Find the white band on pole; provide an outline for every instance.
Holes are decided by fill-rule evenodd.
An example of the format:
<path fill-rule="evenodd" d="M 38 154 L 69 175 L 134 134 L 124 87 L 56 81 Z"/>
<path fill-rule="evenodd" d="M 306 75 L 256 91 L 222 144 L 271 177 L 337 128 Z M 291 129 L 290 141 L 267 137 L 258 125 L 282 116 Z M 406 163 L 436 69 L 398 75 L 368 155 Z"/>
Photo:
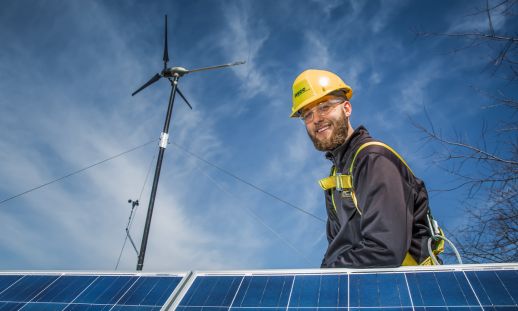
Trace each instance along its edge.
<path fill-rule="evenodd" d="M 159 145 L 160 147 L 165 149 L 167 147 L 169 134 L 167 133 L 162 132 L 160 136 L 160 141 Z"/>

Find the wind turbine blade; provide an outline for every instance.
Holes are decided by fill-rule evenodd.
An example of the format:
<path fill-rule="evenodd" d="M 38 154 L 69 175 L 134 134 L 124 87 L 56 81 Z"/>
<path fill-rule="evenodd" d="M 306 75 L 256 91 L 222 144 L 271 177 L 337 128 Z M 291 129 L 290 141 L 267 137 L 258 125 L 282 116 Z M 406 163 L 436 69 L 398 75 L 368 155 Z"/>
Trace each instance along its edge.
<path fill-rule="evenodd" d="M 225 64 L 214 66 L 199 68 L 187 71 L 189 73 L 201 71 L 216 69 L 228 67 L 244 64 L 247 63 L 244 61 L 237 61 L 239 62 L 228 63 L 230 64 Z"/>
<path fill-rule="evenodd" d="M 193 108 L 192 107 L 186 98 L 179 89 L 177 86 L 177 91 L 178 93 L 189 107 L 192 111 Z"/>
<path fill-rule="evenodd" d="M 165 25 L 164 44 L 164 53 L 163 57 L 164 65 L 164 71 L 167 67 L 167 62 L 169 61 L 168 48 L 168 35 L 167 31 L 168 26 L 167 21 L 167 15 L 165 15 Z"/>
<path fill-rule="evenodd" d="M 157 73 L 147 82 L 138 89 L 133 93 L 132 94 L 133 97 L 135 95 L 150 85 L 154 83 L 160 79 L 161 77 L 161 75 Z"/>

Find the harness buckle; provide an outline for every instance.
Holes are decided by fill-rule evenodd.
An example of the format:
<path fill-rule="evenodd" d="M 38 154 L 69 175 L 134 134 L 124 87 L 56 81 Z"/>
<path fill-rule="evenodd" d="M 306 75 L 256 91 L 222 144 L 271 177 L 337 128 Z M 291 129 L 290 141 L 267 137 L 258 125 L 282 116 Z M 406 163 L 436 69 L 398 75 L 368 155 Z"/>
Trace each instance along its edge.
<path fill-rule="evenodd" d="M 342 192 L 344 190 L 342 182 L 342 177 L 341 179 L 342 174 L 340 173 L 336 173 L 335 177 L 336 181 L 336 189 L 338 192 Z"/>
<path fill-rule="evenodd" d="M 436 241 L 438 240 L 441 234 L 441 232 L 439 228 L 438 223 L 430 214 L 427 214 L 427 218 L 428 224 L 429 229 L 432 235 L 432 238 Z"/>
<path fill-rule="evenodd" d="M 341 197 L 344 198 L 352 198 L 352 193 L 349 189 L 349 191 L 347 190 L 345 190 L 341 192 Z"/>

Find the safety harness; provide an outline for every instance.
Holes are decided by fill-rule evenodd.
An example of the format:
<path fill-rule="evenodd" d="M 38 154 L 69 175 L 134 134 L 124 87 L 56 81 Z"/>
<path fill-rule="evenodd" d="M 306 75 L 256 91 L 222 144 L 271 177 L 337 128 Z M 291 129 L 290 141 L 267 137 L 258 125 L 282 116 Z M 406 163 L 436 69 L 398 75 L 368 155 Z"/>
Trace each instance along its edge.
<path fill-rule="evenodd" d="M 391 147 L 381 142 L 372 141 L 362 144 L 357 150 L 354 155 L 347 174 L 338 173 L 335 166 L 332 167 L 330 176 L 320 180 L 319 183 L 322 188 L 326 191 L 336 189 L 344 197 L 349 197 L 353 200 L 354 205 L 360 216 L 363 214 L 359 208 L 353 184 L 353 172 L 355 161 L 359 153 L 365 148 L 374 145 L 384 147 L 393 153 L 408 169 L 412 175 L 414 174 L 404 159 Z M 439 263 L 436 256 L 444 251 L 445 240 L 448 241 L 445 237 L 443 231 L 439 228 L 438 224 L 432 217 L 430 209 L 428 209 L 427 218 L 430 233 L 430 237 L 428 240 L 428 249 L 430 256 L 421 262 L 419 263 L 407 252 L 402 265 L 404 266 L 427 265 L 438 265 Z M 332 204 L 335 211 L 337 210 L 334 198 L 334 191 L 330 191 Z M 432 240 L 439 243 L 435 243 L 435 248 L 432 250 L 431 244 Z"/>

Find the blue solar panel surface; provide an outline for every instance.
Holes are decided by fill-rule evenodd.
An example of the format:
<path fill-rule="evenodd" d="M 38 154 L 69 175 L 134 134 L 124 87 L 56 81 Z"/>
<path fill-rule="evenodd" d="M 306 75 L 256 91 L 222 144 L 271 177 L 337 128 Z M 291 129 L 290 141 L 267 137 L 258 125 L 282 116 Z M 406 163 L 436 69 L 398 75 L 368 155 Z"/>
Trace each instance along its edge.
<path fill-rule="evenodd" d="M 265 275 L 198 275 L 194 280 L 177 307 L 177 311 L 248 311 L 265 310 L 309 311 L 313 310 L 388 311 L 397 310 L 428 311 L 456 310 L 460 311 L 481 310 L 509 311 L 518 309 L 518 270 L 457 271 L 413 271 L 409 272 L 341 273 L 301 274 L 293 273 Z"/>
<path fill-rule="evenodd" d="M 181 276 L 161 275 L 75 275 L 61 274 L 47 275 L 29 274 L 9 275 L 0 275 L 0 310 L 93 310 L 160 310 L 167 301 L 182 278 Z"/>
<path fill-rule="evenodd" d="M 514 267 L 503 269 L 449 269 L 445 267 L 438 267 L 431 270 L 383 271 L 350 271 L 328 272 L 324 270 L 282 272 L 270 273 L 195 274 L 184 286 L 179 286 L 183 276 L 178 275 L 122 274 L 33 273 L 25 274 L 8 273 L 0 274 L 0 310 L 160 310 L 170 303 L 174 289 L 183 287 L 182 293 L 174 304 L 179 311 L 253 311 L 258 310 L 273 311 L 277 310 L 292 311 L 331 310 L 370 311 L 383 310 L 433 311 L 452 310 L 457 311 L 480 310 L 505 311 L 518 310 L 518 268 Z"/>

